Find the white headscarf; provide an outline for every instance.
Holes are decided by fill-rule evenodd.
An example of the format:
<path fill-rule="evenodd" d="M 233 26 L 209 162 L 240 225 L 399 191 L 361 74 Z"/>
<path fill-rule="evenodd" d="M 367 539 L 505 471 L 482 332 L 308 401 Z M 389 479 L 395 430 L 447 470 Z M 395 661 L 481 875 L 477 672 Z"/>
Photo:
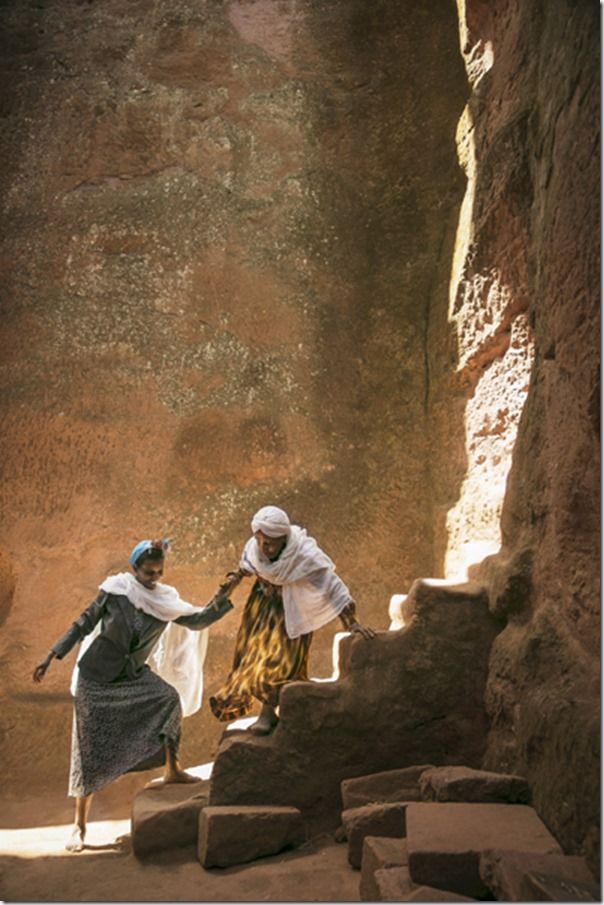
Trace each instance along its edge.
<path fill-rule="evenodd" d="M 254 515 L 251 522 L 252 532 L 255 533 L 260 530 L 267 536 L 272 538 L 288 536 L 290 531 L 290 521 L 287 513 L 283 510 L 275 506 L 270 505 L 262 508 Z"/>
<path fill-rule="evenodd" d="M 252 528 L 261 521 L 274 531 L 279 524 L 279 533 L 270 536 L 283 536 L 284 515 L 289 527 L 288 539 L 278 559 L 272 562 L 262 553 L 255 538 L 250 538 L 244 547 L 240 565 L 242 569 L 256 573 L 259 577 L 282 588 L 286 632 L 291 639 L 318 629 L 332 620 L 351 602 L 351 596 L 347 587 L 336 574 L 334 563 L 319 547 L 314 539 L 300 526 L 290 524 L 286 514 L 275 507 L 263 507 L 252 521 Z M 277 510 L 266 519 L 266 510 Z M 265 528 L 259 528 L 266 534 Z"/>
<path fill-rule="evenodd" d="M 203 668 L 208 642 L 208 629 L 190 630 L 173 622 L 176 618 L 201 612 L 202 608 L 183 601 L 175 587 L 158 582 L 154 589 L 145 588 L 131 572 L 122 572 L 105 579 L 99 587 L 107 593 L 126 596 L 136 608 L 162 621 L 170 623 L 163 632 L 149 657 L 148 662 L 155 672 L 178 690 L 184 717 L 193 714 L 200 708 L 203 688 Z M 100 620 L 94 631 L 83 639 L 78 657 L 78 661 L 101 631 Z M 78 671 L 77 662 L 72 675 L 71 690 L 75 695 Z"/>

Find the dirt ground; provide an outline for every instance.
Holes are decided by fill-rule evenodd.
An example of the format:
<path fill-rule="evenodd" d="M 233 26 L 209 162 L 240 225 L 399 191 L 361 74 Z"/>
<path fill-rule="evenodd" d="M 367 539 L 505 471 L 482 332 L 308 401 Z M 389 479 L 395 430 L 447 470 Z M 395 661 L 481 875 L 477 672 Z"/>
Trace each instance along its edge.
<path fill-rule="evenodd" d="M 204 870 L 197 860 L 194 847 L 180 849 L 142 860 L 131 852 L 129 814 L 133 793 L 142 781 L 124 777 L 94 801 L 85 851 L 79 854 L 68 854 L 64 849 L 72 818 L 71 801 L 57 792 L 25 797 L 3 796 L 0 818 L 0 898 L 5 902 L 311 902 L 359 902 L 359 872 L 348 866 L 346 845 L 336 843 L 331 836 L 318 836 L 300 848 L 233 868 Z"/>

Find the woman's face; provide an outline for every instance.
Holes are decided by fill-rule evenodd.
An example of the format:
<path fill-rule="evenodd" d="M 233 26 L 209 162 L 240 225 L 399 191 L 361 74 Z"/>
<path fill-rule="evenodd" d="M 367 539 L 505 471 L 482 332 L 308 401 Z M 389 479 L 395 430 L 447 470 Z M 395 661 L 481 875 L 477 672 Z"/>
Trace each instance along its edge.
<path fill-rule="evenodd" d="M 266 536 L 260 529 L 253 534 L 260 550 L 271 562 L 277 560 L 286 544 L 287 540 L 287 536 L 273 537 Z"/>
<path fill-rule="evenodd" d="M 154 589 L 161 578 L 164 570 L 164 559 L 152 560 L 146 559 L 139 565 L 134 567 L 134 573 L 137 580 L 144 586 L 149 589 Z"/>

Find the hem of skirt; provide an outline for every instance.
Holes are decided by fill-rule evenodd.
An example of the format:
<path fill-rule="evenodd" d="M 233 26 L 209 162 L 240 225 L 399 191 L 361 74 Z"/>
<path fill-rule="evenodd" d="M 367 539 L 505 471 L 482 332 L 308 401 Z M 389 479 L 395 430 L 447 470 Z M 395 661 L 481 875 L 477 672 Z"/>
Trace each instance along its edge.
<path fill-rule="evenodd" d="M 129 773 L 140 772 L 157 769 L 165 766 L 165 747 L 168 746 L 174 753 L 178 752 L 180 740 L 179 736 L 175 738 L 166 736 L 162 734 L 160 737 L 161 748 L 148 757 L 121 771 L 114 776 L 89 787 L 77 787 L 69 786 L 67 793 L 68 797 L 84 797 L 97 792 L 104 788 L 117 779 Z M 163 751 L 163 759 L 159 759 Z M 155 763 L 151 762 L 155 759 Z"/>

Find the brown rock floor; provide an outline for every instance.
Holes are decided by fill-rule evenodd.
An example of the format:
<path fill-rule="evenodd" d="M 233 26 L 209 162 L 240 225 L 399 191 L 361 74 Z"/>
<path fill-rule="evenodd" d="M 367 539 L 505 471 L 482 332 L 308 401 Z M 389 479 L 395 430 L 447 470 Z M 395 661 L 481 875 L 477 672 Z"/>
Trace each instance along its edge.
<path fill-rule="evenodd" d="M 88 835 L 88 848 L 79 855 L 67 854 L 63 847 L 70 830 L 72 814 L 70 800 L 55 795 L 4 800 L 0 831 L 0 898 L 8 902 L 127 901 L 278 902 L 307 901 L 340 902 L 359 902 L 359 874 L 347 864 L 347 846 L 335 843 L 331 836 L 316 837 L 298 849 L 233 868 L 204 870 L 197 861 L 193 846 L 140 861 L 130 851 L 130 820 L 121 813 L 118 819 L 95 819 L 93 813 Z"/>

